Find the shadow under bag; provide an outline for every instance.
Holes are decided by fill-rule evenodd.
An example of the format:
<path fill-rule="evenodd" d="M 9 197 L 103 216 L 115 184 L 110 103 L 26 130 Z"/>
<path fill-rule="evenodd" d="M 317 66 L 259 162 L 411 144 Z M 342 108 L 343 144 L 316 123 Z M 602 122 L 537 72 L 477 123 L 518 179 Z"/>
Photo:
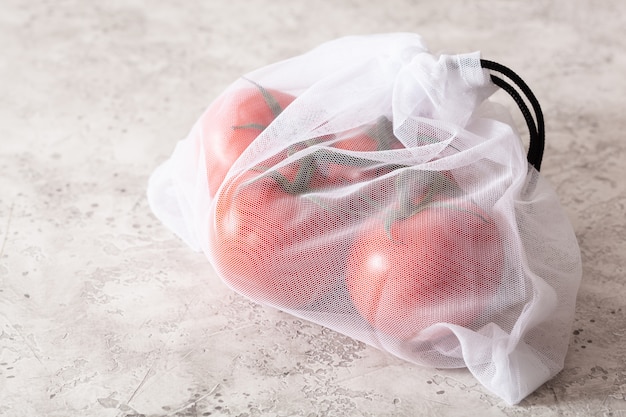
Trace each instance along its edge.
<path fill-rule="evenodd" d="M 554 191 L 539 173 L 544 143 L 543 117 L 538 101 L 523 80 L 506 67 L 481 59 L 479 53 L 436 56 L 428 52 L 419 35 L 404 33 L 339 38 L 302 55 L 258 69 L 236 80 L 211 104 L 170 156 L 151 176 L 147 193 L 153 213 L 191 247 L 204 252 L 223 282 L 242 295 L 342 333 L 411 362 L 436 369 L 466 367 L 486 387 L 509 404 L 516 404 L 563 368 L 581 273 L 580 251 L 574 233 Z M 508 111 L 488 98 L 502 88 L 515 100 L 528 125 L 530 145 L 527 153 Z"/>

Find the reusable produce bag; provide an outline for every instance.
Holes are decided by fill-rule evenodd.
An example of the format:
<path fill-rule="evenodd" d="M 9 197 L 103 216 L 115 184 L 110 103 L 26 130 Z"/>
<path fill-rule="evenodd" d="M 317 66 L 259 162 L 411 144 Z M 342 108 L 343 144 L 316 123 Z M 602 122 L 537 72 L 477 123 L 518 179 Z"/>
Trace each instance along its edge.
<path fill-rule="evenodd" d="M 435 368 L 466 367 L 487 388 L 510 404 L 517 403 L 562 369 L 569 339 L 581 272 L 580 253 L 573 230 L 552 188 L 539 173 L 543 150 L 544 130 L 540 105 L 526 84 L 508 68 L 480 58 L 480 53 L 435 56 L 429 52 L 418 35 L 402 33 L 339 38 L 302 55 L 256 70 L 236 80 L 212 103 L 167 160 L 150 176 L 148 199 L 155 215 L 195 250 L 203 250 L 218 275 L 233 290 L 249 298 L 335 330 L 414 363 Z M 528 153 L 507 109 L 488 98 L 501 88 L 512 96 L 526 120 L 531 138 Z"/>

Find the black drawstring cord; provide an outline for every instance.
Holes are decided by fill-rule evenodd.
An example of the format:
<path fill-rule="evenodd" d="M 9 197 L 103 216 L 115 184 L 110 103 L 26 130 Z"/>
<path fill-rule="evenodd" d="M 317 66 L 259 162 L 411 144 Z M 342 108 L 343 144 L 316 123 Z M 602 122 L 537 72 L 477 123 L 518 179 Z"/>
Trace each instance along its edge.
<path fill-rule="evenodd" d="M 513 86 L 503 79 L 495 75 L 491 74 L 491 79 L 493 83 L 508 93 L 514 100 L 520 109 L 524 117 L 528 127 L 530 136 L 530 143 L 527 156 L 528 162 L 538 171 L 540 170 L 545 143 L 545 130 L 543 114 L 539 103 L 535 95 L 526 83 L 512 70 L 496 62 L 480 59 L 481 66 L 486 69 L 500 73 L 509 79 L 521 90 L 532 106 L 535 116 L 534 120 L 531 113 L 522 97 Z"/>

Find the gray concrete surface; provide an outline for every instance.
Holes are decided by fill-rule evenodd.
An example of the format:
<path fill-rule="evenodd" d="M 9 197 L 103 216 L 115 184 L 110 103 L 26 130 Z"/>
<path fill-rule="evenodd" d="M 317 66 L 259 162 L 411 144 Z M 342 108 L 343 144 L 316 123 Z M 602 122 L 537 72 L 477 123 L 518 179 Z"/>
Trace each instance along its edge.
<path fill-rule="evenodd" d="M 626 3 L 619 0 L 492 1 L 276 1 L 66 0 L 3 0 L 0 4 L 0 364 L 0 416 L 454 416 L 626 416 L 626 281 L 625 276 L 626 151 L 624 110 L 626 103 Z M 581 247 L 584 271 L 565 370 L 513 408 L 484 390 L 466 370 L 437 370 L 417 367 L 321 327 L 254 304 L 228 290 L 215 276 L 203 255 L 191 252 L 151 215 L 145 199 L 146 180 L 157 164 L 167 157 L 208 103 L 235 78 L 250 70 L 299 53 L 340 35 L 409 31 L 421 33 L 433 52 L 459 53 L 480 50 L 484 56 L 514 68 L 528 81 L 544 106 L 548 136 L 542 173 L 554 184 L 573 223 Z"/>

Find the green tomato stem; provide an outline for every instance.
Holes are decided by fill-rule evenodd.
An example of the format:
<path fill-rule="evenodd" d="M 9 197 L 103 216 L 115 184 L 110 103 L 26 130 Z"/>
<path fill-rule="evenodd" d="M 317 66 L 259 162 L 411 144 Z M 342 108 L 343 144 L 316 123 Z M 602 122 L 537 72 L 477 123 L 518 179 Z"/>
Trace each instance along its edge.
<path fill-rule="evenodd" d="M 372 138 L 377 142 L 377 151 L 387 150 L 391 149 L 391 146 L 395 137 L 393 130 L 393 123 L 385 117 L 382 116 L 377 119 L 377 121 L 374 126 L 373 126 L 367 130 L 366 134 Z"/>
<path fill-rule="evenodd" d="M 249 123 L 251 124 L 232 126 L 233 131 L 234 130 L 239 129 L 254 129 L 258 130 L 263 131 L 267 126 L 255 123 Z"/>
<path fill-rule="evenodd" d="M 275 118 L 284 110 L 276 99 L 269 91 L 259 84 L 252 80 L 246 77 L 241 77 L 245 80 L 249 82 L 255 86 L 259 91 L 262 95 L 266 103 L 272 112 Z"/>

